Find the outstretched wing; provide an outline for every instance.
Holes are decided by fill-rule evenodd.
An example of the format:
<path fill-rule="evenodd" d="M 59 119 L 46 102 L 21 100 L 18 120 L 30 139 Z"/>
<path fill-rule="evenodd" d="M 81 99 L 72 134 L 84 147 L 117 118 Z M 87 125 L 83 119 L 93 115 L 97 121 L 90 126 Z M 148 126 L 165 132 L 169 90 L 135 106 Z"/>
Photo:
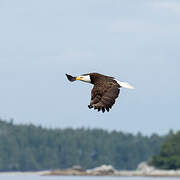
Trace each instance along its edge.
<path fill-rule="evenodd" d="M 105 111 L 106 109 L 109 113 L 109 111 L 114 104 L 115 102 L 115 100 L 118 96 L 120 92 L 119 85 L 117 84 L 111 84 L 110 86 L 104 87 L 103 86 L 99 87 L 94 86 L 91 93 L 91 101 L 89 107 L 90 108 L 98 109 L 98 111 L 106 112 Z"/>

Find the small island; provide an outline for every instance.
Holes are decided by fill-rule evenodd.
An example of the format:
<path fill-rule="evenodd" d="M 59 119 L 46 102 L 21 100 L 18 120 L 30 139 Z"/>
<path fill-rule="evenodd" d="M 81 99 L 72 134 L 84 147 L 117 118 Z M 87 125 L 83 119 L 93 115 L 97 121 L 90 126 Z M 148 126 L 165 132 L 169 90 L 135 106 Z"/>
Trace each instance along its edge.
<path fill-rule="evenodd" d="M 42 175 L 64 175 L 87 176 L 143 176 L 180 177 L 180 131 L 175 133 L 171 131 L 167 135 L 161 136 L 154 134 L 150 136 L 143 136 L 140 132 L 136 135 L 114 131 L 110 132 L 100 129 L 70 129 L 49 129 L 32 125 L 19 125 L 13 124 L 13 120 L 9 122 L 0 120 L 0 143 L 1 147 L 0 154 L 0 173 L 30 173 Z"/>

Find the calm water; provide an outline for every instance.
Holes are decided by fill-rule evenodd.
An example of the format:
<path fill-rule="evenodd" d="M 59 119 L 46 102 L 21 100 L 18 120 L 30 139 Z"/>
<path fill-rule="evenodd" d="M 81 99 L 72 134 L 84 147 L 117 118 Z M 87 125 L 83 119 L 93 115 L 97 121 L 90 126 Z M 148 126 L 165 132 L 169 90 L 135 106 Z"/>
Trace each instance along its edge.
<path fill-rule="evenodd" d="M 83 177 L 65 176 L 42 176 L 30 174 L 24 174 L 26 175 L 18 174 L 0 174 L 0 180 L 176 180 L 180 178 L 162 178 L 156 177 L 158 178 L 146 177 Z"/>

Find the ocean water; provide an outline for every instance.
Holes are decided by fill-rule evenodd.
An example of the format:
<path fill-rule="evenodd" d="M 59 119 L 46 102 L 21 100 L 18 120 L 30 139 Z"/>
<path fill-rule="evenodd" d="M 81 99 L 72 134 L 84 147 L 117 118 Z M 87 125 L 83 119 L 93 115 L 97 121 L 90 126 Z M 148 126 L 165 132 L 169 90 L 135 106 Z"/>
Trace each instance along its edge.
<path fill-rule="evenodd" d="M 12 173 L 10 174 L 6 173 L 2 173 L 4 174 L 0 174 L 0 180 L 175 180 L 180 178 L 175 178 L 169 177 L 165 178 L 155 177 L 93 177 L 85 176 L 87 177 L 71 176 L 42 176 L 34 174 L 22 174 Z"/>

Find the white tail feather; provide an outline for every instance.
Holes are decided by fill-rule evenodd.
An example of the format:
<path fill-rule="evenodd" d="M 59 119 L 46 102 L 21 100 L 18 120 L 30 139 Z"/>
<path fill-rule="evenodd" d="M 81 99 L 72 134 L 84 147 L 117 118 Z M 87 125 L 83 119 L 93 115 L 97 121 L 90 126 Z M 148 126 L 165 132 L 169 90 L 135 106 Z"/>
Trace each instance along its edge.
<path fill-rule="evenodd" d="M 117 80 L 116 80 L 118 84 L 122 87 L 130 89 L 135 89 L 133 86 L 126 82 L 121 82 Z"/>

